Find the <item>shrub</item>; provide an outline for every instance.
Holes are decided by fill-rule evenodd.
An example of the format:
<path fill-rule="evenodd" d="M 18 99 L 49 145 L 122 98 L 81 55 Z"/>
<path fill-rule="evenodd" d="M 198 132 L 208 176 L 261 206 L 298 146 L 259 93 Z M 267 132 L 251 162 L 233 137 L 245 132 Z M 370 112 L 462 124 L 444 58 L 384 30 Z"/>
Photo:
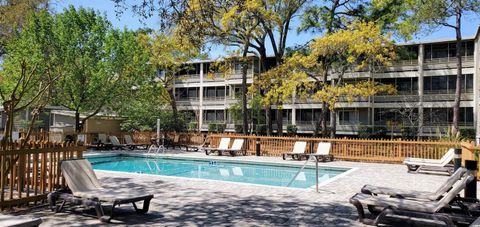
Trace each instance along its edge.
<path fill-rule="evenodd" d="M 243 125 L 235 124 L 234 127 L 235 132 L 238 133 L 242 133 L 243 131 Z"/>
<path fill-rule="evenodd" d="M 189 122 L 187 128 L 188 126 L 188 131 L 192 132 L 196 132 L 198 129 L 198 123 L 196 122 Z"/>
<path fill-rule="evenodd" d="M 287 125 L 287 134 L 291 136 L 296 135 L 298 129 L 296 125 L 292 125 L 291 124 Z"/>
<path fill-rule="evenodd" d="M 267 131 L 267 125 L 265 124 L 258 124 L 260 125 L 256 125 L 255 133 L 258 135 L 265 135 Z"/>
<path fill-rule="evenodd" d="M 417 127 L 411 126 L 402 126 L 400 129 L 402 137 L 402 139 L 412 139 L 416 137 L 418 132 L 418 131 Z"/>
<path fill-rule="evenodd" d="M 215 123 L 210 123 L 208 126 L 208 132 L 210 133 L 214 133 L 218 132 L 217 124 Z"/>
<path fill-rule="evenodd" d="M 217 123 L 217 132 L 222 133 L 224 132 L 226 128 L 226 124 L 224 123 Z"/>
<path fill-rule="evenodd" d="M 460 134 L 463 139 L 471 140 L 475 140 L 476 136 L 476 132 L 475 129 L 471 128 L 466 128 L 468 129 L 463 128 L 465 129 L 460 129 Z"/>

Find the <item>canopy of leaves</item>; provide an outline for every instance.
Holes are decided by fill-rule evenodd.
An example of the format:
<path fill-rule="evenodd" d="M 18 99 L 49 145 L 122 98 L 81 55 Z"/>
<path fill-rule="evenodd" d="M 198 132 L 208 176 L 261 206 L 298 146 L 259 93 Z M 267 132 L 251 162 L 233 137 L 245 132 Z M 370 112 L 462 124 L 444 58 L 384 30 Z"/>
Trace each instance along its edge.
<path fill-rule="evenodd" d="M 366 97 L 382 92 L 394 93 L 395 89 L 389 85 L 382 85 L 372 81 L 365 81 L 354 84 L 343 84 L 341 78 L 348 69 L 374 71 L 376 66 L 387 65 L 396 58 L 394 46 L 388 35 L 383 36 L 380 27 L 372 23 L 355 22 L 346 29 L 318 38 L 310 45 L 311 51 L 309 55 L 294 54 L 285 60 L 283 64 L 260 75 L 254 83 L 251 92 L 262 90 L 266 91 L 263 101 L 266 104 L 273 104 L 291 101 L 294 95 L 300 98 L 312 98 L 326 102 L 333 108 L 340 97 L 346 97 L 347 101 L 353 101 L 353 97 L 361 96 Z M 318 59 L 326 59 L 326 63 L 334 70 L 327 72 L 338 77 L 337 83 L 333 85 L 318 79 L 324 68 Z"/>
<path fill-rule="evenodd" d="M 3 60 L 0 72 L 0 100 L 3 102 L 9 101 L 14 103 L 12 110 L 20 110 L 36 101 L 40 99 L 50 86 L 54 79 L 58 78 L 59 74 L 55 62 L 56 58 L 53 53 L 56 42 L 54 35 L 51 29 L 53 25 L 53 19 L 47 12 L 43 11 L 36 14 L 30 14 L 26 19 L 23 30 L 18 32 L 6 45 L 7 54 L 3 55 Z"/>
<path fill-rule="evenodd" d="M 55 26 L 53 26 L 58 49 L 56 53 L 61 64 L 61 69 L 65 74 L 56 87 L 55 91 L 56 97 L 55 102 L 68 108 L 82 113 L 93 114 L 99 112 L 103 107 L 113 105 L 129 95 L 127 91 L 137 84 L 152 78 L 154 72 L 148 64 L 149 56 L 140 42 L 139 36 L 134 32 L 126 30 L 121 31 L 113 29 L 111 25 L 105 18 L 94 11 L 81 8 L 76 9 L 72 6 L 62 13 L 55 16 Z"/>

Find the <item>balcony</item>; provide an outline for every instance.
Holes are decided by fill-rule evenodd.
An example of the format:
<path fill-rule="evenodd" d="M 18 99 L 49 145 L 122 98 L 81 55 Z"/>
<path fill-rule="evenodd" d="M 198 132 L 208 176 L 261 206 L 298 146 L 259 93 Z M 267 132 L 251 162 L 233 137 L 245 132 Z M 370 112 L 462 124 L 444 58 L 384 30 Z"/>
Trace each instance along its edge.
<path fill-rule="evenodd" d="M 175 84 L 179 84 L 194 83 L 199 83 L 200 81 L 200 74 L 190 74 L 188 75 L 182 75 L 178 76 L 176 80 L 175 79 Z"/>
<path fill-rule="evenodd" d="M 444 69 L 455 69 L 456 67 L 456 58 L 454 57 L 449 57 L 447 58 L 440 58 L 426 59 L 424 62 L 424 68 L 425 70 Z M 474 56 L 465 56 L 463 57 L 462 58 L 462 67 L 465 68 L 469 68 L 474 66 Z"/>
<path fill-rule="evenodd" d="M 178 105 L 183 105 L 187 106 L 192 105 L 199 105 L 199 97 L 180 97 L 182 98 L 177 98 L 176 101 Z"/>

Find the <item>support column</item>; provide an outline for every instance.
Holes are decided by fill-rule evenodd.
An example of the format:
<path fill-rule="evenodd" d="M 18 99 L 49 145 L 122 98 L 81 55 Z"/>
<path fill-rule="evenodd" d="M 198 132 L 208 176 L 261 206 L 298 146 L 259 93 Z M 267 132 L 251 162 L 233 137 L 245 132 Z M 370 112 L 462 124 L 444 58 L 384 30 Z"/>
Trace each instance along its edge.
<path fill-rule="evenodd" d="M 200 80 L 199 97 L 199 108 L 198 106 L 199 114 L 198 126 L 199 131 L 201 131 L 203 123 L 203 82 L 204 76 L 203 69 L 204 63 L 200 63 Z"/>
<path fill-rule="evenodd" d="M 474 103 L 473 110 L 474 120 L 474 124 L 476 131 L 476 141 L 477 145 L 480 144 L 480 120 L 479 122 L 480 115 L 478 107 L 479 107 L 480 103 L 479 97 L 480 81 L 478 77 L 480 76 L 480 39 L 478 35 L 476 39 L 474 42 L 474 73 L 473 77 L 474 81 L 474 87 L 473 91 L 474 95 Z"/>
<path fill-rule="evenodd" d="M 423 135 L 423 130 L 424 122 L 423 115 L 424 109 L 423 105 L 424 87 L 424 72 L 423 68 L 424 58 L 424 45 L 420 43 L 418 51 L 418 84 L 418 94 L 419 98 L 418 105 L 418 135 L 421 136 Z"/>

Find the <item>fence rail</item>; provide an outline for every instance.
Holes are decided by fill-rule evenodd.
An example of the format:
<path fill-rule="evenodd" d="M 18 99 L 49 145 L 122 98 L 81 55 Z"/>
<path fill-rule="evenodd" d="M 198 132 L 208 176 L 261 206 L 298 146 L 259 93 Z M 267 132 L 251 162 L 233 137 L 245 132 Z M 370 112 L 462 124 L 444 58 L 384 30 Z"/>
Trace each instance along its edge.
<path fill-rule="evenodd" d="M 246 139 L 246 149 L 248 154 L 255 154 L 255 147 L 257 139 L 260 143 L 260 148 L 261 155 L 270 156 L 281 156 L 282 153 L 291 152 L 296 141 L 306 141 L 308 144 L 306 153 L 315 153 L 319 142 L 328 142 L 332 143 L 332 148 L 331 153 L 338 159 L 352 161 L 372 162 L 401 163 L 407 157 L 435 159 L 440 159 L 450 147 L 460 147 L 461 143 L 453 142 L 426 141 L 377 140 L 353 139 L 323 138 L 297 137 L 247 136 L 234 134 L 209 134 L 211 145 L 218 146 L 221 137 L 240 138 Z"/>
<path fill-rule="evenodd" d="M 46 195 L 53 190 L 65 187 L 65 182 L 60 170 L 60 162 L 63 160 L 82 158 L 85 147 L 74 143 L 56 143 L 44 141 L 28 142 L 24 147 L 19 143 L 1 144 L 0 149 L 0 207 L 2 208 L 38 202 L 46 199 Z"/>

